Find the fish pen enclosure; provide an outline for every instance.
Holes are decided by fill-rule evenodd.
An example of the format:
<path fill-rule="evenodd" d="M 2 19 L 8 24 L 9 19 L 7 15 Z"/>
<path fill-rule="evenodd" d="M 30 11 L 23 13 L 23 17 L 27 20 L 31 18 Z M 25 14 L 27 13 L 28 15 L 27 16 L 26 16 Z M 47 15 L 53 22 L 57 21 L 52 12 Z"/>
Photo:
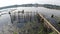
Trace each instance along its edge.
<path fill-rule="evenodd" d="M 24 12 L 24 9 L 23 11 L 19 11 L 9 12 L 9 13 L 11 20 L 12 25 L 13 23 L 14 29 L 13 34 L 58 34 L 56 32 L 51 29 L 48 29 L 46 25 L 45 27 L 43 21 L 39 21 L 41 20 L 41 17 L 38 16 L 37 12 L 31 12 L 33 11 L 27 12 L 29 11 Z"/>

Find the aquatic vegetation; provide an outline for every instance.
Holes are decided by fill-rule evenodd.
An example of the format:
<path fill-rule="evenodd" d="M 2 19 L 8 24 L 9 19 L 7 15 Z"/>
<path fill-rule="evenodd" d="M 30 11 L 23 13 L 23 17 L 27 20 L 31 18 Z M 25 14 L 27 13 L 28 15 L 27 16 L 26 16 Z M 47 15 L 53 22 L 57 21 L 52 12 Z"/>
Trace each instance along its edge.
<path fill-rule="evenodd" d="M 17 32 L 13 32 L 13 34 L 19 34 Z"/>

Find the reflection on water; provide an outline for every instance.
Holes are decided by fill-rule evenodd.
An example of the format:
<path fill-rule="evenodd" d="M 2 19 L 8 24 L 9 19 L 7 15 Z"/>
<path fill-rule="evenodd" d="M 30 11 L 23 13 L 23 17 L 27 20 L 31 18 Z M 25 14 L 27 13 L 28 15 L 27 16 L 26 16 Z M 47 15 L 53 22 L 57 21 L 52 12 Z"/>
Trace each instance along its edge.
<path fill-rule="evenodd" d="M 18 16 L 18 13 L 15 14 L 16 17 L 14 17 L 14 15 L 10 17 L 10 15 L 9 14 L 5 14 L 5 15 L 0 16 L 0 34 L 6 34 L 9 33 L 9 34 L 13 34 L 13 32 L 15 33 L 15 32 L 19 32 L 19 34 L 23 34 L 23 33 L 20 32 L 24 32 L 24 34 L 28 32 L 26 31 L 28 29 L 29 32 L 32 26 L 33 27 L 33 29 L 36 29 L 34 27 L 37 27 L 38 28 L 40 25 L 39 23 L 35 23 L 35 22 L 38 22 L 35 16 L 36 15 L 36 13 L 24 13 L 23 15 L 22 13 L 19 13 L 19 16 Z M 32 11 L 32 12 L 36 12 L 36 11 L 42 13 L 43 15 L 45 15 L 45 16 L 51 16 L 53 14 L 59 17 L 60 17 L 60 10 L 47 9 L 48 8 L 38 7 L 37 9 L 36 7 L 19 7 L 17 8 L 18 10 L 23 10 L 24 8 L 25 12 L 28 12 L 29 11 L 29 12 Z M 11 23 L 11 17 L 12 17 L 13 22 L 15 22 L 13 24 Z M 11 11 L 10 8 L 9 11 Z M 8 10 L 5 11 L 8 12 Z M 32 23 L 34 24 L 32 25 Z M 18 17 L 20 17 L 18 18 Z M 29 27 L 27 28 L 27 27 Z M 35 22 L 34 21 L 35 21 Z M 34 23 L 35 23 L 35 24 Z M 39 25 L 38 25 L 39 24 Z M 31 26 L 30 26 L 31 25 Z M 38 27 L 37 27 L 38 26 Z M 22 30 L 23 29 L 23 30 Z M 32 31 L 32 30 L 31 31 Z"/>

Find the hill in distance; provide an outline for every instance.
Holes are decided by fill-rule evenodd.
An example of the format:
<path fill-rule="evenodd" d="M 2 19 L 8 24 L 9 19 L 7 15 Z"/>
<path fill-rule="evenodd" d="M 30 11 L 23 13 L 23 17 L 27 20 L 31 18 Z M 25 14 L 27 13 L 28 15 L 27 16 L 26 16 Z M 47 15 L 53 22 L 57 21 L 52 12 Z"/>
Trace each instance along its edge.
<path fill-rule="evenodd" d="M 60 10 L 60 6 L 49 4 L 24 4 L 20 5 L 14 5 L 2 7 L 0 7 L 0 11 L 2 9 L 10 8 L 21 7 L 43 7 L 51 9 L 56 9 Z"/>

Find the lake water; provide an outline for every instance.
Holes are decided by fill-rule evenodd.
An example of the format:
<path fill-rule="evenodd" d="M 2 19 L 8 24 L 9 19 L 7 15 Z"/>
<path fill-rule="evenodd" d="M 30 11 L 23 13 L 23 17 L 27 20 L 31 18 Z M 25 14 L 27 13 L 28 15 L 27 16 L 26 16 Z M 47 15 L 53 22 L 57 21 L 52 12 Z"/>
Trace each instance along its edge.
<path fill-rule="evenodd" d="M 20 11 L 25 10 L 23 11 L 28 12 L 28 11 L 31 12 L 29 11 L 35 12 L 39 12 L 44 15 L 47 16 L 51 16 L 53 14 L 56 16 L 60 17 L 60 10 L 49 9 L 42 7 L 19 7 L 15 8 L 12 8 L 1 10 L 0 11 L 5 12 L 11 11 L 13 9 L 18 9 Z M 4 25 L 11 25 L 9 26 L 13 25 L 11 23 L 11 19 L 9 14 L 5 14 L 5 15 L 0 16 L 0 33 L 1 33 L 4 27 L 4 26 L 7 27 Z"/>

